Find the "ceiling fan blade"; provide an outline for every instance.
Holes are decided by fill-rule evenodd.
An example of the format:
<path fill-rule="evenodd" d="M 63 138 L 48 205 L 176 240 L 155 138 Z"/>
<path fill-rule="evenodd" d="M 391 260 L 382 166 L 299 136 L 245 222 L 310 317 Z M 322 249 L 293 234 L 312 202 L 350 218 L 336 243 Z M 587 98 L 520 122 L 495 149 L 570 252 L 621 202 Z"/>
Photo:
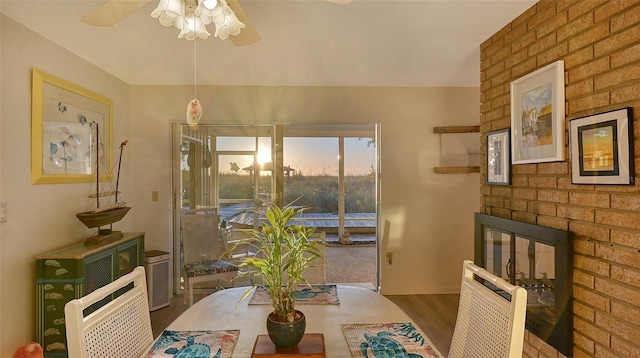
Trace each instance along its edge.
<path fill-rule="evenodd" d="M 113 25 L 151 1 L 152 0 L 109 0 L 104 4 L 82 17 L 81 20 L 89 25 L 107 27 Z"/>
<path fill-rule="evenodd" d="M 228 5 L 233 11 L 237 17 L 241 22 L 245 24 L 245 28 L 241 29 L 240 34 L 233 36 L 229 37 L 233 43 L 237 46 L 244 46 L 252 44 L 260 40 L 260 36 L 255 27 L 248 17 L 238 0 L 227 0 Z"/>

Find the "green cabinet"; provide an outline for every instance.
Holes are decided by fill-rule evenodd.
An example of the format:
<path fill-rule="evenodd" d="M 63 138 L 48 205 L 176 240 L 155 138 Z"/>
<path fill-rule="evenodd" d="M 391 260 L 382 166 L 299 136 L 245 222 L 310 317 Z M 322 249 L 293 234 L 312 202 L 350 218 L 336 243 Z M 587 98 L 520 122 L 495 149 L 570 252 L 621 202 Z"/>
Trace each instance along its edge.
<path fill-rule="evenodd" d="M 125 233 L 119 237 L 92 244 L 83 242 L 36 256 L 36 338 L 43 348 L 45 357 L 67 357 L 64 309 L 65 304 L 72 299 L 81 297 L 113 281 L 121 276 L 130 272 L 136 267 L 144 264 L 144 233 Z M 108 298 L 88 308 L 89 312 L 109 302 L 112 298 Z"/>

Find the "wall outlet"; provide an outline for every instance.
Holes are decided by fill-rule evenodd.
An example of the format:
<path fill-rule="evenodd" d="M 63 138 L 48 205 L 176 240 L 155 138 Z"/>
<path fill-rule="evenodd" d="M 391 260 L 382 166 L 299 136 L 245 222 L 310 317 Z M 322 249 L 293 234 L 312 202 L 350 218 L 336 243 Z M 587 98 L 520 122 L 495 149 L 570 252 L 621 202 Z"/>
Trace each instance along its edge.
<path fill-rule="evenodd" d="M 2 202 L 1 204 L 0 202 L 0 223 L 8 222 L 7 221 L 7 204 L 6 202 Z"/>
<path fill-rule="evenodd" d="M 151 199 L 153 202 L 157 202 L 159 199 L 159 192 L 157 191 L 152 191 L 151 194 Z"/>
<path fill-rule="evenodd" d="M 386 254 L 386 258 L 389 265 L 393 264 L 392 263 L 393 257 L 393 252 L 387 252 Z"/>

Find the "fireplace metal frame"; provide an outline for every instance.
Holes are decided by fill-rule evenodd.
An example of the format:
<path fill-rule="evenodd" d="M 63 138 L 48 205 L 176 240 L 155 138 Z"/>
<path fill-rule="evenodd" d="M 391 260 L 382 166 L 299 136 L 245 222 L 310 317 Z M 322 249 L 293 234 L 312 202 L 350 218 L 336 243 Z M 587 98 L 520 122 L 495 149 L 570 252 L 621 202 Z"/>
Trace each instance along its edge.
<path fill-rule="evenodd" d="M 516 237 L 540 243 L 554 247 L 554 278 L 553 291 L 555 295 L 555 305 L 553 311 L 553 323 L 547 320 L 528 307 L 525 328 L 568 357 L 572 356 L 573 337 L 572 310 L 573 295 L 572 291 L 573 251 L 573 236 L 571 232 L 511 220 L 479 213 L 475 213 L 474 246 L 474 260 L 476 265 L 487 268 L 488 266 L 484 259 L 485 248 L 483 246 L 484 236 L 488 228 L 510 236 L 510 251 L 509 264 L 515 263 L 515 241 Z M 517 284 L 514 269 L 508 277 L 503 277 L 513 284 Z"/>

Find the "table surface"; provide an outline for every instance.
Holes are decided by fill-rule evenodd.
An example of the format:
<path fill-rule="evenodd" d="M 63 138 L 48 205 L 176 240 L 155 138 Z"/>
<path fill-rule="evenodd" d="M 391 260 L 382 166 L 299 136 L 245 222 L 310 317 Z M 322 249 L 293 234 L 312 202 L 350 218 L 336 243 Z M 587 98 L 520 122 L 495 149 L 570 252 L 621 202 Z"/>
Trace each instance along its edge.
<path fill-rule="evenodd" d="M 297 304 L 296 308 L 305 314 L 307 322 L 306 333 L 323 333 L 327 357 L 352 357 L 342 331 L 341 324 L 348 323 L 412 322 L 421 335 L 436 349 L 425 334 L 419 328 L 401 309 L 390 300 L 376 292 L 361 287 L 337 285 L 340 304 Z M 239 329 L 240 333 L 232 357 L 250 357 L 257 335 L 266 334 L 266 317 L 272 310 L 271 304 L 248 305 L 249 297 L 239 300 L 250 287 L 239 287 L 219 291 L 200 300 L 188 309 L 168 326 L 167 330 L 222 330 Z"/>

